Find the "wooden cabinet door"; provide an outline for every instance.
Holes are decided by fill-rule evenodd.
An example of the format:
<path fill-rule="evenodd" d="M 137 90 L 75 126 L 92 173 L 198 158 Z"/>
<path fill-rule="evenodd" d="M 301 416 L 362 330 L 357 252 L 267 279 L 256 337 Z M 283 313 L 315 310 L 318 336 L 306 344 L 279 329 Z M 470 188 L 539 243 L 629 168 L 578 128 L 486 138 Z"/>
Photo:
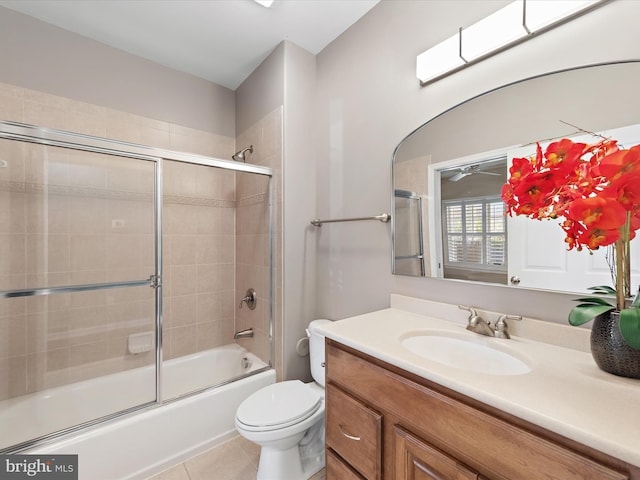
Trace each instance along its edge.
<path fill-rule="evenodd" d="M 472 471 L 462 463 L 440 451 L 400 427 L 396 426 L 394 430 L 395 454 L 394 460 L 395 466 L 395 480 L 475 480 L 479 478 L 477 473 Z"/>

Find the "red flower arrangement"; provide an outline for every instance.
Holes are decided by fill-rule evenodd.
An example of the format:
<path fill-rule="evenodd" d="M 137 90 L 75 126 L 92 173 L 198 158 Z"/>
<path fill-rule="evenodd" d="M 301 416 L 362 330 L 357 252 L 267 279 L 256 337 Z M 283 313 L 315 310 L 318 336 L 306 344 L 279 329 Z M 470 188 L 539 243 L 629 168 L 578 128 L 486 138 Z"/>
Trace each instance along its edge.
<path fill-rule="evenodd" d="M 640 227 L 640 144 L 625 150 L 619 147 L 616 140 L 605 139 L 593 144 L 577 143 L 566 138 L 550 144 L 544 152 L 538 143 L 535 156 L 513 159 L 508 182 L 502 187 L 502 199 L 506 203 L 508 215 L 523 215 L 533 219 L 564 219 L 560 224 L 566 235 L 565 241 L 569 249 L 584 249 L 593 250 L 610 245 L 614 246 L 615 265 L 613 269 L 615 280 L 615 290 L 607 286 L 591 288 L 597 293 L 616 294 L 616 306 L 612 305 L 600 298 L 595 297 L 578 299 L 583 302 L 573 309 L 569 317 L 569 323 L 580 326 L 598 315 L 614 310 L 621 311 L 620 328 L 625 339 L 633 348 L 640 349 L 640 302 L 637 297 L 630 308 L 625 308 L 625 299 L 630 296 L 630 251 L 629 244 Z"/>

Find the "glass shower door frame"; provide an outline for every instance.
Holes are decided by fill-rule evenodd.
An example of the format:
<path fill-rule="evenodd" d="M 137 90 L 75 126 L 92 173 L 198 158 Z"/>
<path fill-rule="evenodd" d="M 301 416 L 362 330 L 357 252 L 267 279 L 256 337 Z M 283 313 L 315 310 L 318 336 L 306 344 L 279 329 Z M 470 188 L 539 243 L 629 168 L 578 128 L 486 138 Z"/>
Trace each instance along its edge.
<path fill-rule="evenodd" d="M 0 448 L 0 453 L 17 452 L 83 429 L 163 404 L 162 387 L 162 280 L 163 276 L 162 243 L 162 209 L 163 159 L 262 175 L 269 177 L 269 247 L 270 269 L 269 347 L 271 354 L 269 365 L 273 363 L 274 348 L 273 335 L 274 295 L 273 250 L 274 246 L 273 213 L 273 173 L 271 168 L 161 149 L 69 132 L 0 120 L 0 138 L 57 147 L 154 162 L 154 226 L 155 270 L 148 279 L 107 283 L 74 285 L 16 290 L 0 291 L 0 298 L 22 297 L 131 287 L 148 286 L 155 289 L 155 400 L 137 405 L 15 445 L 5 449 Z"/>

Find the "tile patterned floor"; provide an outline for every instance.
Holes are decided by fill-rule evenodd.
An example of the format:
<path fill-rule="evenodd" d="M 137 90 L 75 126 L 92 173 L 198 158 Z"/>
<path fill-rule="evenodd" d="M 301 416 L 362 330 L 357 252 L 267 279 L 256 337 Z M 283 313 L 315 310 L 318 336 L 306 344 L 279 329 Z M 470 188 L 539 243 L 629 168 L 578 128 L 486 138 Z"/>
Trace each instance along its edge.
<path fill-rule="evenodd" d="M 255 480 L 257 472 L 260 449 L 254 444 L 238 436 L 214 448 L 187 460 L 180 464 L 149 478 L 148 480 Z M 324 469 L 309 480 L 326 480 Z"/>

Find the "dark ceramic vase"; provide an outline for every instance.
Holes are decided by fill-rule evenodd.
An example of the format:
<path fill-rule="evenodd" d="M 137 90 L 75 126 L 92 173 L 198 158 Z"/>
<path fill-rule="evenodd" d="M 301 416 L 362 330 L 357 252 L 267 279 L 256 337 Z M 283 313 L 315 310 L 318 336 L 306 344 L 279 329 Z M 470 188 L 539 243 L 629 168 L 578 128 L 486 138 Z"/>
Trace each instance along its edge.
<path fill-rule="evenodd" d="M 622 336 L 619 326 L 619 312 L 612 311 L 596 317 L 593 324 L 591 334 L 591 349 L 592 355 L 598 367 L 604 371 L 618 376 L 631 378 L 640 379 L 640 350 L 636 350 L 629 346 Z"/>

